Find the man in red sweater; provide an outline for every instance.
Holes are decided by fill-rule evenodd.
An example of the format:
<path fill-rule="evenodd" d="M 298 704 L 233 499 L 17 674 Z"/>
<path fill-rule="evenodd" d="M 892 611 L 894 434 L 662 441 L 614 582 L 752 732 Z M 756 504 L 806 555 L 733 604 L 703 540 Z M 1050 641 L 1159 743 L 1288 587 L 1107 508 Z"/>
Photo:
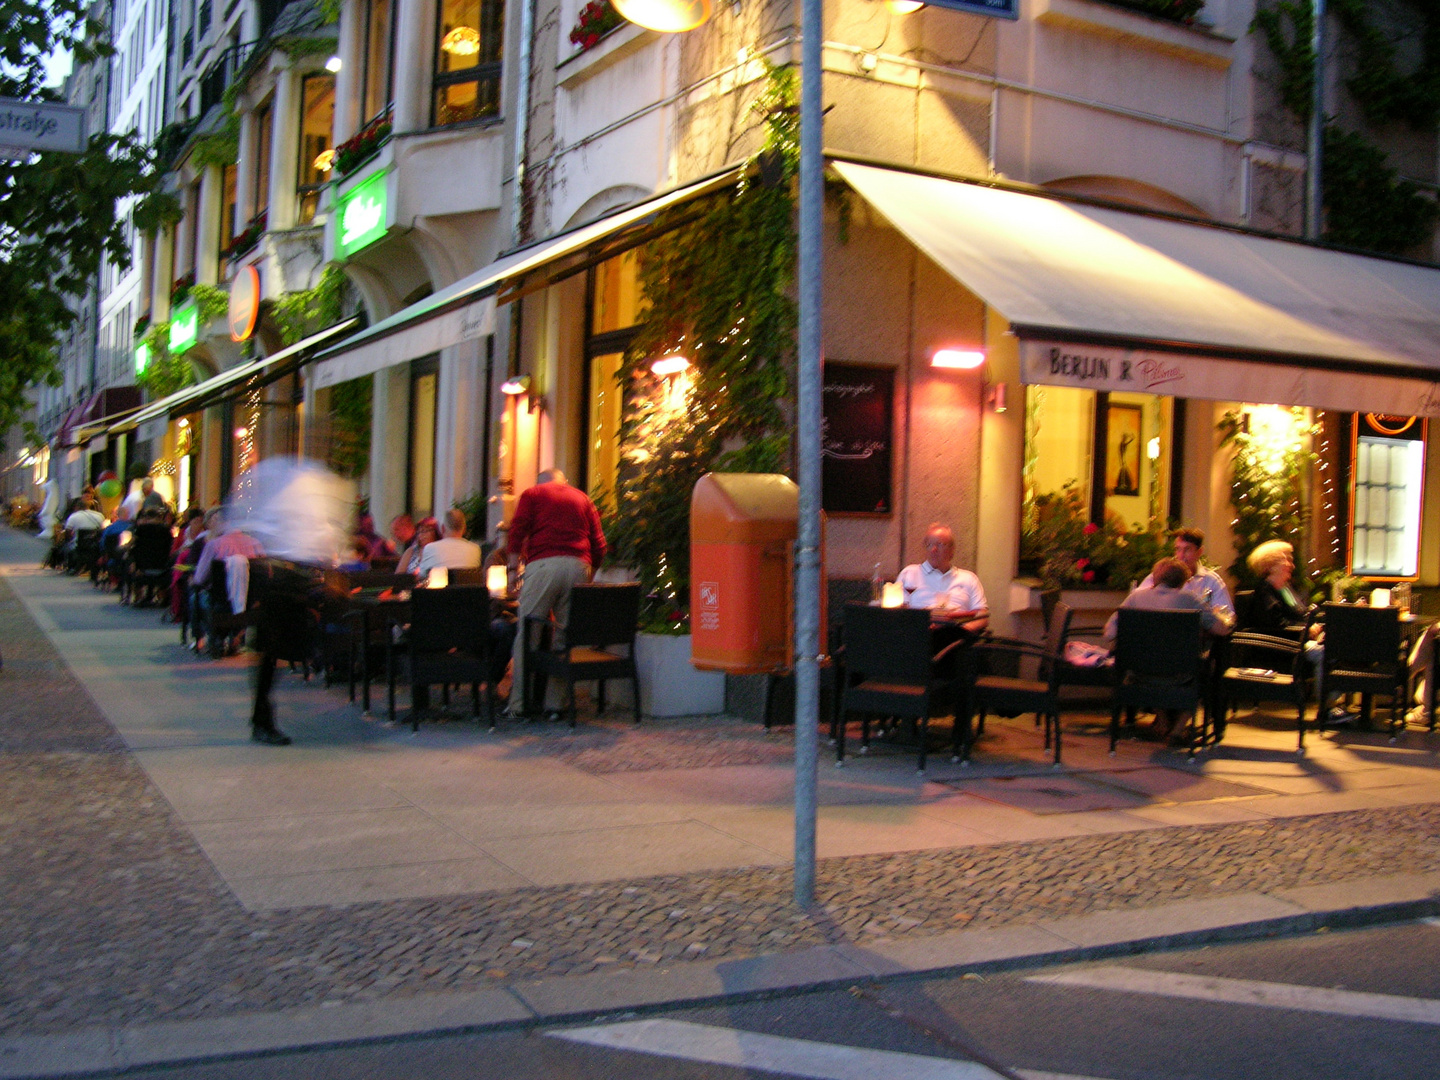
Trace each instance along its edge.
<path fill-rule="evenodd" d="M 597 509 L 585 493 L 570 485 L 559 468 L 540 471 L 535 485 L 522 492 L 509 528 L 507 545 L 512 569 L 522 560 L 526 567 L 518 604 L 519 625 L 523 628 L 527 617 L 543 618 L 552 615 L 562 629 L 568 621 L 570 594 L 574 585 L 589 580 L 606 555 L 606 543 Z M 525 641 L 523 634 L 517 634 L 513 650 L 513 683 L 507 715 L 515 718 L 523 714 L 524 662 Z M 559 708 L 559 701 L 552 701 L 547 685 L 546 708 L 552 712 Z"/>

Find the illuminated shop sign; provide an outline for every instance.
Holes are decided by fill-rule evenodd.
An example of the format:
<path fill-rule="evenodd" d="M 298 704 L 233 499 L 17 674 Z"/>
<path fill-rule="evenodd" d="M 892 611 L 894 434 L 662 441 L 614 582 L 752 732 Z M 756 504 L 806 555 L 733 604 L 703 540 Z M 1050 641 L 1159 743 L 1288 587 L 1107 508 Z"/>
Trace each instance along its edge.
<path fill-rule="evenodd" d="M 137 346 L 135 353 L 135 374 L 138 376 L 144 373 L 151 361 L 151 351 L 148 345 L 143 342 Z"/>
<path fill-rule="evenodd" d="M 387 206 L 387 194 L 385 174 L 377 173 L 353 189 L 341 199 L 338 212 L 336 248 L 338 256 L 344 259 L 383 236 L 386 230 Z"/>
<path fill-rule="evenodd" d="M 199 314 L 198 305 L 192 302 L 181 306 L 173 312 L 169 332 L 168 346 L 171 353 L 178 355 L 194 345 L 198 339 L 198 320 Z"/>

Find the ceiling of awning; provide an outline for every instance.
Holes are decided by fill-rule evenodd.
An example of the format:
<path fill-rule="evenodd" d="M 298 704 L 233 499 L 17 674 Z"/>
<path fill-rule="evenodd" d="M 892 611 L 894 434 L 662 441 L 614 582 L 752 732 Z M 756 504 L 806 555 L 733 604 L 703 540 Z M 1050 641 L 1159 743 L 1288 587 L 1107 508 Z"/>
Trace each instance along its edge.
<path fill-rule="evenodd" d="M 399 311 L 319 357 L 314 377 L 318 388 L 357 378 L 493 332 L 497 292 L 502 288 L 626 230 L 642 225 L 661 211 L 734 182 L 740 170 L 730 170 L 642 202 L 533 245 L 504 255 L 475 273 Z"/>
<path fill-rule="evenodd" d="M 1103 208 L 981 185 L 838 161 L 833 166 L 856 191 L 922 251 L 1004 317 L 1022 339 L 1087 343 L 1176 354 L 1381 374 L 1424 380 L 1440 379 L 1440 269 L 1350 253 L 1213 226 Z"/>

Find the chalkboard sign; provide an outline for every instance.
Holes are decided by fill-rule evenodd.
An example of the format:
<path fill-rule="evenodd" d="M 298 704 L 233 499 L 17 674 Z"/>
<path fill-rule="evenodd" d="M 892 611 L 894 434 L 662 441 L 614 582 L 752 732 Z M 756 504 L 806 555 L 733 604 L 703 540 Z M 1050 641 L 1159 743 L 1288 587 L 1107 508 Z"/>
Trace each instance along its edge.
<path fill-rule="evenodd" d="M 891 487 L 894 369 L 827 361 L 824 368 L 822 458 L 822 500 L 827 513 L 888 515 L 892 510 Z"/>

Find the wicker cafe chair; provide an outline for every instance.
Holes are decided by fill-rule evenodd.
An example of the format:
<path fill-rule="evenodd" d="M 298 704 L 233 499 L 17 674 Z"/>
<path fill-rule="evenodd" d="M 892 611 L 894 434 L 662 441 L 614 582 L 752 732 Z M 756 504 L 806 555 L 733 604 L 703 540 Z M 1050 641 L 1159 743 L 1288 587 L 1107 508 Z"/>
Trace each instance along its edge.
<path fill-rule="evenodd" d="M 131 603 L 141 606 L 145 603 L 162 604 L 168 597 L 172 564 L 171 550 L 173 539 L 170 527 L 162 522 L 145 521 L 136 525 L 132 532 L 133 539 L 126 556 L 128 561 L 124 573 Z"/>
<path fill-rule="evenodd" d="M 377 623 L 371 627 L 369 639 L 364 641 L 362 613 L 347 604 L 348 596 L 356 589 L 413 589 L 416 576 L 373 569 L 366 571 L 327 571 L 325 575 L 325 590 L 334 602 L 326 606 L 321 662 L 327 686 L 331 685 L 333 671 L 339 668 L 342 662 L 346 665 L 349 699 L 355 701 L 356 677 L 369 678 L 372 658 L 385 653 L 390 626 Z"/>
<path fill-rule="evenodd" d="M 634 655 L 639 613 L 640 587 L 637 583 L 615 584 L 578 584 L 571 590 L 569 616 L 564 629 L 551 620 L 528 616 L 520 631 L 526 635 L 525 678 L 543 688 L 547 677 L 561 678 L 567 683 L 565 706 L 571 727 L 576 725 L 575 682 L 597 681 L 597 713 L 605 712 L 605 681 L 627 677 L 632 683 L 635 723 L 641 722 L 640 688 Z M 563 645 L 553 649 L 533 646 L 541 629 L 549 630 L 552 641 L 563 641 Z M 523 688 L 527 713 L 533 709 L 531 685 Z M 624 654 L 611 651 L 623 645 Z"/>
<path fill-rule="evenodd" d="M 1334 693 L 1362 693 L 1368 715 L 1370 701 L 1376 693 L 1390 695 L 1391 742 L 1405 723 L 1408 664 L 1403 649 L 1398 609 L 1329 603 L 1322 608 L 1325 629 L 1324 650 L 1319 683 L 1319 715 L 1322 723 L 1326 715 L 1328 698 Z"/>
<path fill-rule="evenodd" d="M 954 678 L 938 673 L 966 643 L 955 641 L 933 656 L 929 612 L 922 609 L 888 608 L 851 604 L 845 608 L 843 626 L 845 666 L 836 736 L 837 764 L 844 764 L 846 720 L 850 712 L 862 712 L 862 752 L 868 749 L 870 715 L 911 718 L 918 721 L 918 767 L 922 772 L 926 766 L 929 718 L 953 700 Z"/>
<path fill-rule="evenodd" d="M 1215 710 L 1211 720 L 1215 742 L 1221 741 L 1235 702 L 1281 701 L 1293 704 L 1297 710 L 1298 754 L 1304 754 L 1305 716 L 1307 700 L 1306 666 L 1303 644 L 1295 639 L 1250 631 L 1236 631 L 1227 639 L 1217 642 L 1216 648 L 1224 658 L 1218 665 L 1214 692 Z"/>
<path fill-rule="evenodd" d="M 978 712 L 981 726 L 987 712 L 1016 715 L 1032 711 L 1044 725 L 1045 748 L 1050 748 L 1053 728 L 1054 765 L 1061 765 L 1061 732 L 1059 710 L 1061 659 L 1058 654 L 1032 642 L 993 636 L 974 642 L 964 653 L 961 702 L 957 709 L 953 751 L 959 760 L 968 762 L 973 742 L 972 719 Z M 995 673 L 1013 671 L 1015 675 Z"/>
<path fill-rule="evenodd" d="M 1110 753 L 1115 753 L 1119 735 L 1121 711 L 1135 708 L 1193 711 L 1200 722 L 1198 732 L 1188 740 L 1188 753 L 1193 756 L 1196 746 L 1205 742 L 1206 717 L 1204 706 L 1206 697 L 1205 662 L 1199 611 L 1157 611 L 1121 608 L 1118 613 L 1110 741 Z"/>
<path fill-rule="evenodd" d="M 489 596 L 486 590 L 469 585 L 439 589 L 415 589 L 411 601 L 411 621 L 404 650 L 392 649 L 388 655 L 389 715 L 393 721 L 397 658 L 405 656 L 412 690 L 411 729 L 418 731 L 421 710 L 414 705 L 414 689 L 442 683 L 445 687 L 468 683 L 472 686 L 472 705 L 475 718 L 481 719 L 480 684 L 486 683 L 485 705 L 487 716 L 493 720 L 495 688 L 488 685 L 489 659 Z"/>
<path fill-rule="evenodd" d="M 1058 689 L 1068 686 L 1093 687 L 1110 687 L 1113 682 L 1113 667 L 1108 665 L 1094 667 L 1071 664 L 1064 659 L 1065 647 L 1068 641 L 1085 637 L 1099 638 L 1103 633 L 1103 627 L 1091 627 L 1077 628 L 1072 625 L 1074 612 L 1068 604 L 1060 601 L 1055 604 L 1043 641 L 1044 651 L 1055 655 L 1058 668 Z"/>

